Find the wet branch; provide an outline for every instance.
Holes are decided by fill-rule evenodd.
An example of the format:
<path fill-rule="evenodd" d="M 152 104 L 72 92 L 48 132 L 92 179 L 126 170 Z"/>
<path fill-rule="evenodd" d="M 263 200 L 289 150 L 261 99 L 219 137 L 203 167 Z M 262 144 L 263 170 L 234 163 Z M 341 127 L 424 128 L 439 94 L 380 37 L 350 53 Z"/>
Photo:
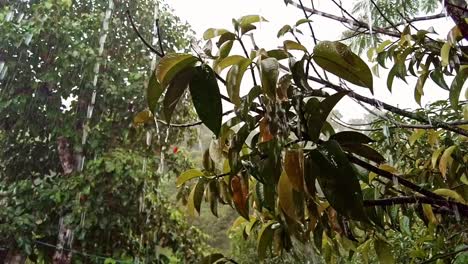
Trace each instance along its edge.
<path fill-rule="evenodd" d="M 135 24 L 132 16 L 129 10 L 126 11 L 126 12 L 132 27 L 135 32 L 140 39 L 144 44 L 147 47 L 154 53 L 161 58 L 164 57 L 164 52 L 162 51 L 161 52 L 155 49 L 141 34 Z M 162 50 L 162 44 L 160 36 L 159 21 L 159 20 L 156 21 L 158 29 L 158 33 L 159 41 L 161 49 Z"/>
<path fill-rule="evenodd" d="M 203 122 L 202 121 L 192 122 L 193 123 L 179 124 L 167 123 L 167 122 L 160 119 L 155 118 L 155 122 L 156 121 L 167 126 L 173 127 L 176 128 L 185 128 L 197 126 L 203 124 Z M 234 112 L 234 110 L 230 110 L 228 111 L 227 111 L 222 114 L 223 116 L 228 115 Z"/>

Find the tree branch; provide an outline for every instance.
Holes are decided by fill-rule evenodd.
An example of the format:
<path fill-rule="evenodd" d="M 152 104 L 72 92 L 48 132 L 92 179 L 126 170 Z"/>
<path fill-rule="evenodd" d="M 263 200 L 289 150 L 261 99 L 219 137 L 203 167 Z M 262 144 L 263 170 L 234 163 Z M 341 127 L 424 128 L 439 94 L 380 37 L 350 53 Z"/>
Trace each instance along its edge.
<path fill-rule="evenodd" d="M 140 33 L 134 22 L 133 18 L 129 10 L 126 11 L 126 12 L 132 27 L 135 32 L 140 39 L 144 44 L 146 46 L 153 52 L 160 57 L 164 57 L 164 55 L 163 53 L 158 51 L 145 39 L 144 38 Z M 160 31 L 158 26 L 158 36 Z M 159 40 L 161 46 L 161 41 L 159 38 Z M 157 22 L 158 24 L 158 21 Z"/>
<path fill-rule="evenodd" d="M 317 10 L 312 8 L 304 7 L 304 10 L 312 14 L 315 14 L 324 17 L 351 25 L 356 26 L 360 28 L 365 28 L 370 29 L 369 24 L 362 21 L 350 19 L 343 17 L 338 16 Z M 379 33 L 393 37 L 400 37 L 400 33 L 396 32 L 383 28 L 376 27 L 372 27 L 372 30 L 377 33 Z M 292 0 L 287 0 L 287 3 L 291 4 L 297 8 L 302 9 L 301 5 L 297 3 Z"/>
<path fill-rule="evenodd" d="M 417 17 L 410 19 L 404 19 L 406 20 L 396 24 L 392 25 L 394 26 L 385 27 L 384 29 L 392 29 L 390 28 L 401 26 L 407 23 L 410 23 L 424 21 L 438 19 L 443 18 L 446 16 L 442 13 L 440 14 L 425 16 Z"/>
<path fill-rule="evenodd" d="M 390 206 L 400 204 L 427 204 L 445 207 L 451 209 L 457 207 L 459 211 L 460 215 L 468 217 L 468 211 L 465 205 L 457 202 L 446 200 L 433 199 L 428 197 L 420 196 L 404 196 L 402 197 L 396 197 L 374 200 L 364 200 L 364 206 L 368 207 L 375 206 Z"/>
<path fill-rule="evenodd" d="M 176 128 L 186 128 L 196 126 L 203 124 L 203 122 L 202 121 L 192 122 L 194 123 L 178 124 L 168 123 L 165 121 L 158 119 L 155 116 L 154 120 L 158 122 L 165 125 Z M 223 116 L 228 115 L 234 112 L 234 110 L 229 110 L 222 114 Z"/>

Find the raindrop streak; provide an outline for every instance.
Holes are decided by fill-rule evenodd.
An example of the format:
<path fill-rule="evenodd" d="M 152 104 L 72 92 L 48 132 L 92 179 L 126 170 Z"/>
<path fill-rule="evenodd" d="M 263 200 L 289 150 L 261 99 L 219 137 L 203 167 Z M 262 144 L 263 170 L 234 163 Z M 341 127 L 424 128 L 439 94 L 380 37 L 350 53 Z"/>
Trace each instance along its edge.
<path fill-rule="evenodd" d="M 97 61 L 94 66 L 93 90 L 92 96 L 87 109 L 87 113 L 86 117 L 87 117 L 86 123 L 83 128 L 82 145 L 86 145 L 89 129 L 89 124 L 93 114 L 96 99 L 97 91 L 97 86 L 99 75 L 100 67 L 100 63 L 101 62 Z M 101 33 L 100 32 L 99 42 L 98 55 L 101 59 L 104 51 L 105 44 L 109 27 L 110 20 L 112 15 L 112 12 L 114 8 L 114 4 L 113 0 L 109 0 L 108 4 L 102 24 Z M 83 156 L 78 170 L 82 171 L 84 167 L 84 156 Z"/>
<path fill-rule="evenodd" d="M 368 0 L 367 9 L 368 24 L 370 33 L 370 42 L 372 47 L 374 47 L 373 29 L 373 22 L 372 15 L 371 4 L 372 6 L 371 0 Z"/>

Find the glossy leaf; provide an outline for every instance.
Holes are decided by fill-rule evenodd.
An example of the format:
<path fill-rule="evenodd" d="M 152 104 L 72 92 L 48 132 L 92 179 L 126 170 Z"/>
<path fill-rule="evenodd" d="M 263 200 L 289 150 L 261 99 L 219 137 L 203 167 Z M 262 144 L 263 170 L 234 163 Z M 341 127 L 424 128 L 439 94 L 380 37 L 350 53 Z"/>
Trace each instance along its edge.
<path fill-rule="evenodd" d="M 373 94 L 373 76 L 367 64 L 357 55 L 352 52 L 348 46 L 339 42 L 323 41 L 314 47 L 314 51 L 313 58 L 316 63 L 325 70 L 334 74 L 343 79 L 360 86 L 368 88 Z"/>
<path fill-rule="evenodd" d="M 346 144 L 342 145 L 343 149 L 350 152 L 358 155 L 379 164 L 385 162 L 385 158 L 377 151 L 370 147 L 366 145 L 360 144 Z"/>
<path fill-rule="evenodd" d="M 296 191 L 301 192 L 304 190 L 304 154 L 302 149 L 297 149 L 293 150 L 286 150 L 284 161 L 284 168 L 286 172 L 288 179 L 292 186 Z"/>
<path fill-rule="evenodd" d="M 234 105 L 239 106 L 240 104 L 240 97 L 239 95 L 241 82 L 244 74 L 251 62 L 251 60 L 249 59 L 244 58 L 232 66 L 229 71 L 227 75 L 226 82 L 226 86 L 229 97 L 234 104 Z"/>
<path fill-rule="evenodd" d="M 450 94 L 449 94 L 451 106 L 456 110 L 460 109 L 459 103 L 459 99 L 461 91 L 468 77 L 468 67 L 461 67 L 460 70 L 453 80 L 453 81 L 450 88 Z"/>
<path fill-rule="evenodd" d="M 190 180 L 195 178 L 202 177 L 204 174 L 200 171 L 196 169 L 191 169 L 182 173 L 176 180 L 176 185 L 177 187 L 181 187 L 184 183 Z"/>
<path fill-rule="evenodd" d="M 259 260 L 262 261 L 266 258 L 267 254 L 267 249 L 271 246 L 273 237 L 274 231 L 272 228 L 272 225 L 275 224 L 275 221 L 271 220 L 270 221 L 263 225 L 260 231 L 259 232 L 257 240 L 257 252 Z"/>
<path fill-rule="evenodd" d="M 307 52 L 307 49 L 302 45 L 294 41 L 289 40 L 285 40 L 283 44 L 285 49 L 288 50 L 300 50 L 306 52 Z"/>
<path fill-rule="evenodd" d="M 316 172 L 318 181 L 329 203 L 338 213 L 356 220 L 366 220 L 363 205 L 362 194 L 357 176 L 354 171 L 345 154 L 340 147 L 338 142 L 334 140 L 331 140 L 321 144 L 319 150 L 312 150 L 310 154 L 312 161 L 316 164 L 317 172 Z"/>
<path fill-rule="evenodd" d="M 202 66 L 196 67 L 192 78 L 189 85 L 193 103 L 196 111 L 201 121 L 213 132 L 216 137 L 218 137 L 220 132 L 222 120 L 222 107 L 221 96 L 215 74 L 211 68 L 206 65 Z"/>
<path fill-rule="evenodd" d="M 202 201 L 205 188 L 205 181 L 201 178 L 198 183 L 193 187 L 191 192 L 189 196 L 187 205 L 188 207 L 188 211 L 191 216 L 195 216 L 195 210 L 198 214 L 200 214 L 201 204 Z"/>
<path fill-rule="evenodd" d="M 242 56 L 238 55 L 233 55 L 224 58 L 214 65 L 214 68 L 215 72 L 219 73 L 224 69 L 228 67 L 233 65 L 238 64 L 245 60 L 246 58 Z"/>
<path fill-rule="evenodd" d="M 173 82 L 171 82 L 168 88 L 163 101 L 164 113 L 165 120 L 169 123 L 171 119 L 173 111 L 174 111 L 177 104 L 180 99 L 184 93 L 194 73 L 193 68 L 189 68 L 184 71 L 179 73 Z"/>
<path fill-rule="evenodd" d="M 248 187 L 246 182 L 243 178 L 243 177 L 238 175 L 234 175 L 231 179 L 231 184 L 232 198 L 235 206 L 240 215 L 249 221 L 248 193 Z"/>
<path fill-rule="evenodd" d="M 197 62 L 197 58 L 189 54 L 171 53 L 162 58 L 158 64 L 156 68 L 156 75 L 157 79 L 163 88 L 163 89 L 171 82 L 173 78 L 188 67 L 193 66 Z"/>
<path fill-rule="evenodd" d="M 352 131 L 345 131 L 334 134 L 329 138 L 337 141 L 341 144 L 367 144 L 373 142 L 373 140 L 366 135 L 358 132 Z"/>
<path fill-rule="evenodd" d="M 150 110 L 153 114 L 154 116 L 154 112 L 159 99 L 164 91 L 165 87 L 161 86 L 156 76 L 156 72 L 152 72 L 148 85 L 147 90 L 147 103 Z"/>

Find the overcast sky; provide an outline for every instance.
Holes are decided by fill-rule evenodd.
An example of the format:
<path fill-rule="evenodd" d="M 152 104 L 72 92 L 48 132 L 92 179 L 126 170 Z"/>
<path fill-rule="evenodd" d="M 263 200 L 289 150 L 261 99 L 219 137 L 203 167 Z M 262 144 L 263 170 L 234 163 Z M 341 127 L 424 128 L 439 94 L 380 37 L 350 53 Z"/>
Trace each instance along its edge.
<path fill-rule="evenodd" d="M 256 14 L 264 16 L 269 22 L 262 23 L 255 32 L 256 41 L 259 46 L 268 49 L 279 47 L 284 39 L 277 39 L 276 34 L 281 27 L 286 24 L 294 25 L 297 20 L 303 17 L 302 11 L 290 5 L 286 6 L 283 0 L 183 0 L 168 0 L 169 4 L 174 8 L 176 15 L 191 24 L 196 33 L 197 38 L 202 39 L 203 32 L 209 27 L 232 29 L 232 18 L 238 18 L 245 15 Z M 393 94 L 389 93 L 386 86 L 387 71 L 383 70 L 380 78 L 374 77 L 374 84 L 375 98 L 403 108 L 413 108 L 417 107 L 413 97 L 414 86 L 417 79 L 409 77 L 408 85 L 396 78 L 393 87 Z M 312 19 L 317 38 L 321 40 L 336 40 L 340 38 L 342 32 L 345 28 L 340 23 L 314 15 Z M 448 94 L 428 80 L 422 102 L 423 105 L 431 101 L 447 98 Z M 340 111 L 345 113 L 348 119 L 360 116 L 365 112 L 361 107 L 349 99 L 342 101 L 338 107 Z M 453 25 L 452 21 L 446 18 L 428 23 L 421 23 L 417 26 L 423 29 L 433 26 L 444 37 Z M 338 15 L 342 15 L 331 1 L 315 1 L 317 9 Z M 355 87 L 356 92 L 369 97 L 373 97 L 367 89 Z M 352 0 L 343 1 L 346 9 L 351 10 Z M 251 86 L 247 82 L 243 84 L 244 93 Z M 308 27 L 304 24 L 303 33 L 309 33 Z M 310 49 L 311 42 L 305 41 L 306 45 Z M 365 55 L 363 59 L 368 61 Z"/>

